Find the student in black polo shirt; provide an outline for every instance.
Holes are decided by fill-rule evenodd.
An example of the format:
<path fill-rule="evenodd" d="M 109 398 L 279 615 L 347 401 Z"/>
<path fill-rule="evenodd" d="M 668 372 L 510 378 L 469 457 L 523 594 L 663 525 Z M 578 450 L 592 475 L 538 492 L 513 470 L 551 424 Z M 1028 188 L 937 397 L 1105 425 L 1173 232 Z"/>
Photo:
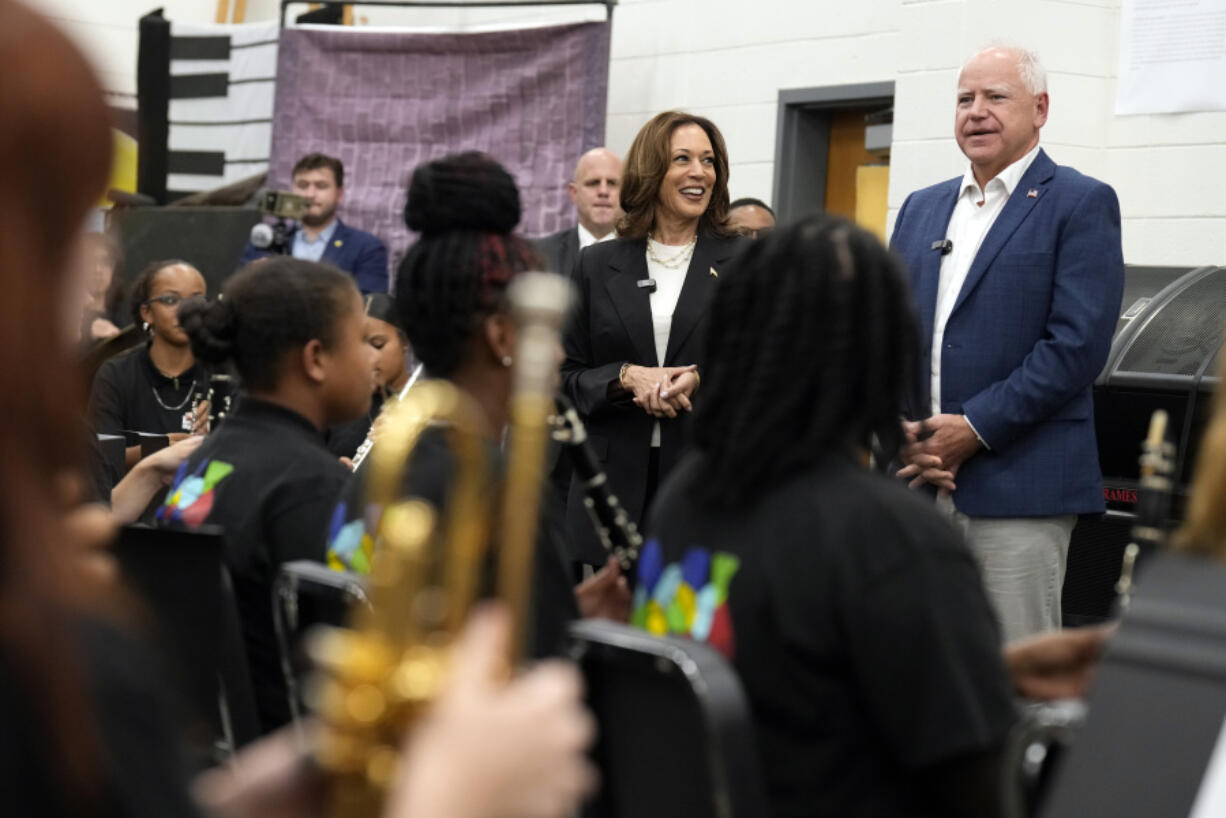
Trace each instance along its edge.
<path fill-rule="evenodd" d="M 322 431 L 327 425 L 347 421 L 367 410 L 372 350 L 363 340 L 363 305 L 352 278 L 329 266 L 278 256 L 242 270 L 226 283 L 222 299 L 210 304 L 196 298 L 180 307 L 180 320 L 200 360 L 214 364 L 233 359 L 246 391 L 239 407 L 182 466 L 156 519 L 162 525 L 219 525 L 225 532 L 227 565 L 234 582 L 261 721 L 266 731 L 287 723 L 290 717 L 271 615 L 271 587 L 281 563 L 298 559 L 323 559 L 326 522 L 349 471 L 325 448 Z"/>
<path fill-rule="evenodd" d="M 971 554 L 954 530 L 919 496 L 866 466 L 874 438 L 889 460 L 900 444 L 900 385 L 914 373 L 917 330 L 901 270 L 875 237 L 842 220 L 817 216 L 758 240 L 721 278 L 710 308 L 703 401 L 694 408 L 695 449 L 678 467 L 658 495 L 639 569 L 632 621 L 654 633 L 684 634 L 717 647 L 734 663 L 750 701 L 772 814 L 778 818 L 896 816 L 995 816 L 999 752 L 1013 720 L 1012 689 L 1002 660 L 999 630 Z"/>
<path fill-rule="evenodd" d="M 146 345 L 111 359 L 102 365 L 95 377 L 91 397 L 91 413 L 97 433 L 117 435 L 130 431 L 168 435 L 173 443 L 202 430 L 207 416 L 207 404 L 201 405 L 208 391 L 208 377 L 195 358 L 188 338 L 177 318 L 178 307 L 185 299 L 206 295 L 206 286 L 202 275 L 188 263 L 178 260 L 154 261 L 140 273 L 132 284 L 130 301 L 132 320 L 146 329 L 150 338 Z M 138 446 L 128 448 L 126 459 L 129 469 L 141 457 Z"/>

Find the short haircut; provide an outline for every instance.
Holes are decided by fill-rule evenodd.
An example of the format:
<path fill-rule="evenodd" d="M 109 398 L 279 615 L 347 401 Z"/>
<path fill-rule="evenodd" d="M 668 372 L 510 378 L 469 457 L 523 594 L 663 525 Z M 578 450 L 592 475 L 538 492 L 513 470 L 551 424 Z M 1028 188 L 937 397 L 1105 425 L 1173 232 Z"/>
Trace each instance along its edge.
<path fill-rule="evenodd" d="M 305 155 L 296 162 L 292 170 L 291 179 L 302 172 L 326 168 L 332 170 L 337 188 L 344 188 L 344 166 L 340 159 L 321 153 L 316 152 Z"/>
<path fill-rule="evenodd" d="M 708 118 L 676 111 L 667 111 L 656 115 L 639 130 L 626 156 L 619 195 L 624 214 L 617 224 L 617 235 L 626 238 L 641 238 L 647 235 L 654 223 L 659 191 L 670 165 L 671 137 L 677 128 L 692 124 L 702 128 L 711 143 L 715 161 L 716 178 L 707 210 L 701 218 L 699 231 L 721 236 L 733 235 L 727 223 L 729 204 L 728 182 L 729 163 L 727 150 L 720 130 Z"/>
<path fill-rule="evenodd" d="M 729 207 L 729 211 L 734 210 L 737 208 L 747 206 L 755 206 L 766 210 L 772 217 L 775 217 L 775 213 L 771 207 L 761 200 L 753 197 L 742 197 L 732 201 Z"/>
<path fill-rule="evenodd" d="M 1047 80 L 1046 71 L 1039 59 L 1038 53 L 1006 42 L 993 42 L 978 50 L 964 61 L 960 67 L 957 76 L 960 77 L 967 64 L 973 59 L 983 53 L 990 50 L 1003 50 L 1013 52 L 1016 56 L 1016 63 L 1019 75 L 1026 89 L 1033 95 L 1038 95 L 1047 91 Z"/>

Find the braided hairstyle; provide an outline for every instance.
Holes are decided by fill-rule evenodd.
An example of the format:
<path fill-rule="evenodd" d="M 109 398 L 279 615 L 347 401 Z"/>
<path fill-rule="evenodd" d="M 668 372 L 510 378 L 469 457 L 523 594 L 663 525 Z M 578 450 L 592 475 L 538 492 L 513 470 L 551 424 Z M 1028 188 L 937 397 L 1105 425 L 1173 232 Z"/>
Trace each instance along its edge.
<path fill-rule="evenodd" d="M 867 449 L 874 438 L 889 459 L 901 444 L 900 409 L 905 386 L 913 376 L 919 333 L 901 266 L 874 236 L 842 219 L 819 216 L 808 218 L 748 246 L 721 277 L 710 307 L 701 399 L 695 403 L 694 440 L 704 460 L 704 481 L 694 487 L 694 500 L 708 506 L 742 505 L 832 452 Z"/>
<path fill-rule="evenodd" d="M 199 297 L 184 301 L 178 311 L 179 323 L 189 337 L 194 357 L 209 364 L 233 360 L 246 389 L 269 392 L 277 387 L 285 354 L 318 338 L 324 348 L 331 348 L 337 339 L 338 327 L 359 294 L 351 277 L 331 266 L 277 255 L 251 264 L 227 280 L 219 299 L 211 303 Z"/>
<path fill-rule="evenodd" d="M 543 268 L 540 257 L 527 241 L 511 233 L 522 217 L 519 192 L 512 177 L 498 162 L 478 151 L 450 155 L 421 165 L 413 172 L 405 208 L 405 224 L 421 238 L 411 247 L 399 267 L 396 286 L 396 305 L 415 355 L 433 377 L 450 377 L 462 363 L 466 349 L 483 318 L 506 309 L 505 290 L 511 278 L 519 272 Z"/>

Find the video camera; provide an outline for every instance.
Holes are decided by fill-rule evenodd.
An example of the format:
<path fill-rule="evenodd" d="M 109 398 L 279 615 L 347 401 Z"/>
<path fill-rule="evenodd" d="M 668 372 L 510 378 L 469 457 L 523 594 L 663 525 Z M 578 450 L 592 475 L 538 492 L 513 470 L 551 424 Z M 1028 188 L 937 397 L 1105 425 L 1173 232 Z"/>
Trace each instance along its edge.
<path fill-rule="evenodd" d="M 289 238 L 293 223 L 299 221 L 306 211 L 308 206 L 306 198 L 291 192 L 268 190 L 261 195 L 258 207 L 263 214 L 273 217 L 271 221 L 266 219 L 253 226 L 250 236 L 252 246 L 278 254 L 286 254 L 290 253 Z"/>

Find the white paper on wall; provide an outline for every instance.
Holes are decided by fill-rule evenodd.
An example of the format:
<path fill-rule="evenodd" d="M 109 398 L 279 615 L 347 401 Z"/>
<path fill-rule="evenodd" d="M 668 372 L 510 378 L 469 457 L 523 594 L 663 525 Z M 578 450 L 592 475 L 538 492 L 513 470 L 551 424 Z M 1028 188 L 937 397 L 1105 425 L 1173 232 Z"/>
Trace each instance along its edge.
<path fill-rule="evenodd" d="M 1118 79 L 1115 114 L 1119 115 L 1208 111 L 1226 111 L 1226 0 L 1125 0 L 1122 5 Z"/>

